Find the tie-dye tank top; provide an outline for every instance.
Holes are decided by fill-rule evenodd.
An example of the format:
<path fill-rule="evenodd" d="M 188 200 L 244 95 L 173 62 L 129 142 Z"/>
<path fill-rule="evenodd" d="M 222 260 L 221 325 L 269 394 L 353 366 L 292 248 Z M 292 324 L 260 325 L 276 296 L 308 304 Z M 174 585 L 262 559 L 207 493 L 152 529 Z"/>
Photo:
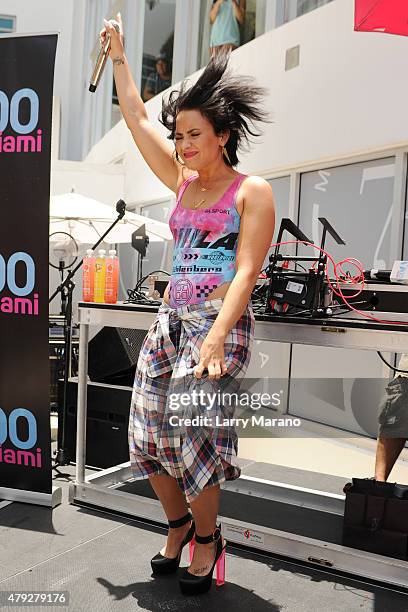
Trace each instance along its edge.
<path fill-rule="evenodd" d="M 190 177 L 181 184 L 176 204 L 168 221 L 174 239 L 173 266 L 169 288 L 169 305 L 174 308 L 184 305 L 204 302 L 209 293 L 222 284 L 231 281 L 235 275 L 236 253 L 240 223 L 240 216 L 236 208 L 236 196 L 240 185 L 247 175 L 239 174 L 220 199 L 212 206 L 207 208 L 187 209 L 181 206 L 182 196 L 189 183 L 197 179 L 196 175 Z"/>

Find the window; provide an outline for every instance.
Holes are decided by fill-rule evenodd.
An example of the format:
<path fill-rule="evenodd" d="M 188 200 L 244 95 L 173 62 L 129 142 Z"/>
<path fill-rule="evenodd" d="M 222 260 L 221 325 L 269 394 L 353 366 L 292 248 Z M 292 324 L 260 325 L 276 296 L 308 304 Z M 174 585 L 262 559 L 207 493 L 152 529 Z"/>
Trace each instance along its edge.
<path fill-rule="evenodd" d="M 141 85 L 142 99 L 146 101 L 170 87 L 172 80 L 172 69 L 174 36 L 176 0 L 146 0 L 143 46 L 143 59 Z"/>
<path fill-rule="evenodd" d="M 333 0 L 284 0 L 284 9 L 283 20 L 285 23 L 290 21 L 311 11 L 321 7 L 327 4 Z"/>
<path fill-rule="evenodd" d="M 289 216 L 289 205 L 290 183 L 290 176 L 285 176 L 283 177 L 274 178 L 268 180 L 272 188 L 274 196 L 276 208 L 275 215 L 275 231 L 273 239 L 273 244 L 277 236 L 282 219 Z M 272 252 L 274 252 L 275 248 L 270 248 L 264 261 L 262 269 L 264 269 L 269 263 L 269 257 Z"/>
<path fill-rule="evenodd" d="M 302 15 L 318 8 L 333 0 L 297 0 L 297 17 Z"/>
<path fill-rule="evenodd" d="M 233 49 L 246 43 L 255 38 L 257 25 L 256 23 L 257 13 L 257 9 L 264 9 L 264 4 L 256 0 L 238 0 L 240 7 L 244 10 L 242 22 L 237 19 L 233 6 L 233 0 L 225 0 L 216 2 L 216 0 L 201 0 L 200 30 L 199 51 L 198 66 L 202 67 L 207 64 L 212 54 L 226 45 Z M 218 5 L 218 11 L 213 24 L 210 21 L 210 12 Z"/>
<path fill-rule="evenodd" d="M 395 157 L 388 157 L 303 173 L 301 177 L 299 218 L 299 227 L 315 244 L 320 245 L 321 229 L 318 217 L 326 217 L 347 245 L 339 245 L 328 235 L 325 247 L 337 262 L 346 257 L 354 257 L 360 260 L 364 269 L 391 269 L 391 231 L 395 169 Z M 292 345 L 291 385 L 289 401 L 289 413 L 351 432 L 375 436 L 378 421 L 375 406 L 384 393 L 385 382 L 382 377 L 383 366 L 374 351 L 335 348 L 318 346 Z M 311 255 L 315 249 L 303 247 L 298 252 L 304 255 Z M 345 266 L 346 270 L 356 273 L 356 269 Z M 365 309 L 368 305 L 364 302 L 358 307 Z M 333 269 L 330 265 L 329 272 L 332 278 Z M 388 354 L 384 357 L 390 359 Z"/>
<path fill-rule="evenodd" d="M 0 34 L 3 33 L 10 33 L 15 31 L 16 27 L 16 17 L 14 16 L 0 15 Z"/>
<path fill-rule="evenodd" d="M 391 266 L 390 253 L 391 227 L 395 165 L 394 157 L 358 163 L 302 174 L 300 203 L 299 226 L 306 235 L 319 244 L 321 232 L 317 217 L 326 217 L 348 246 L 338 245 L 331 240 L 327 241 L 327 248 L 337 261 L 350 254 L 360 260 L 365 268 L 387 269 Z M 369 218 L 369 231 L 361 230 L 367 226 Z M 302 254 L 311 252 L 303 247 Z"/>

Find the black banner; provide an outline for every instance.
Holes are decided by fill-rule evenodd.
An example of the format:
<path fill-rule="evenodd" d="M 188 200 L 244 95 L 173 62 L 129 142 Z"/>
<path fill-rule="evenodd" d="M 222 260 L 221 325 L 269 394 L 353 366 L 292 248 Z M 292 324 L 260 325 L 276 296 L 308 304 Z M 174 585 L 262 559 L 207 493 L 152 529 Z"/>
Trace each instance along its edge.
<path fill-rule="evenodd" d="M 7 498 L 7 488 L 51 494 L 51 485 L 48 319 L 48 268 L 51 126 L 54 65 L 57 40 L 57 34 L 0 38 L 0 323 L 0 498 Z"/>

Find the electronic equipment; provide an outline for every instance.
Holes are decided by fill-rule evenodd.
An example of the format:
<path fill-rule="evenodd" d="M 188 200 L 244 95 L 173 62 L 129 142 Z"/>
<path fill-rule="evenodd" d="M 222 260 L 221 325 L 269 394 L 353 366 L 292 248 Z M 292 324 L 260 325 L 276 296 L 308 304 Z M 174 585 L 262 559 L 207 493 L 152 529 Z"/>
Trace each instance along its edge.
<path fill-rule="evenodd" d="M 349 303 L 354 307 L 360 311 L 366 311 L 371 314 L 380 319 L 391 321 L 408 321 L 408 286 L 402 285 L 391 284 L 387 282 L 382 283 L 366 281 L 362 292 L 355 296 L 356 288 L 344 283 L 340 283 L 339 287 Z M 351 310 L 346 313 L 348 318 L 362 317 L 362 315 Z"/>
<path fill-rule="evenodd" d="M 391 270 L 368 269 L 363 272 L 365 281 L 366 280 L 371 280 L 383 282 L 387 282 L 391 283 Z"/>
<path fill-rule="evenodd" d="M 64 338 L 65 322 L 65 315 L 49 314 L 49 352 L 50 374 L 50 407 L 52 411 L 58 408 L 58 379 L 64 376 L 64 354 L 65 342 Z M 78 362 L 79 340 L 79 325 L 72 325 L 71 352 L 72 359 L 70 362 L 71 370 L 74 374 L 75 366 Z"/>
<path fill-rule="evenodd" d="M 298 314 L 303 314 L 314 317 L 328 316 L 332 314 L 330 309 L 332 302 L 332 292 L 326 278 L 327 255 L 323 253 L 327 232 L 331 235 L 338 244 L 346 244 L 344 242 L 325 218 L 318 218 L 323 227 L 323 231 L 319 254 L 314 256 L 288 255 L 282 255 L 279 251 L 284 230 L 288 232 L 298 241 L 310 244 L 314 244 L 289 218 L 283 218 L 279 230 L 275 252 L 269 256 L 270 263 L 266 272 L 269 279 L 269 287 L 267 297 L 266 314 L 281 314 L 285 313 Z M 288 269 L 289 262 L 294 262 L 297 268 L 299 262 L 309 262 L 314 264 L 309 269 L 302 272 Z"/>
<path fill-rule="evenodd" d="M 142 271 L 143 267 L 143 260 L 146 255 L 147 249 L 149 242 L 149 237 L 146 233 L 146 227 L 144 223 L 137 229 L 132 233 L 132 247 L 138 252 L 137 275 L 137 285 L 142 281 L 143 275 Z"/>
<path fill-rule="evenodd" d="M 95 382 L 107 383 L 132 386 L 133 384 L 137 361 L 142 344 L 147 333 L 147 330 L 104 327 L 89 341 L 88 364 L 88 372 L 91 380 Z"/>
<path fill-rule="evenodd" d="M 49 317 L 49 340 L 53 339 L 55 340 L 64 338 L 65 317 L 64 315 L 50 314 Z M 79 324 L 72 324 L 72 338 L 79 338 Z"/>
<path fill-rule="evenodd" d="M 89 466 L 103 468 L 111 467 L 129 461 L 128 428 L 132 388 L 124 386 L 114 386 L 97 383 L 87 382 L 87 419 L 86 452 L 85 463 Z M 66 430 L 65 434 L 67 451 L 70 457 L 75 458 L 76 446 L 77 406 L 78 384 L 77 377 L 68 380 L 67 396 Z M 62 401 L 63 391 L 63 381 L 59 381 L 59 395 Z M 60 427 L 59 430 L 59 446 L 60 444 Z"/>

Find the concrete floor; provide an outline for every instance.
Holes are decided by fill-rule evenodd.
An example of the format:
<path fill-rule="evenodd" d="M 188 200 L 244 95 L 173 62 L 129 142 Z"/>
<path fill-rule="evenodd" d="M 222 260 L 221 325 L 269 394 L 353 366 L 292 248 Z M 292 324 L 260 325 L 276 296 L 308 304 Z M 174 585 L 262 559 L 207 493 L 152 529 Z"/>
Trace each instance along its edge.
<path fill-rule="evenodd" d="M 313 437 L 307 438 L 278 438 L 254 439 L 241 437 L 239 441 L 239 458 L 245 461 L 249 460 L 298 469 L 344 478 L 344 482 L 348 481 L 353 477 L 362 478 L 374 476 L 376 441 L 368 438 L 343 438 L 333 439 Z M 407 449 L 404 449 L 394 467 L 389 477 L 389 482 L 408 483 L 408 472 Z"/>
<path fill-rule="evenodd" d="M 209 594 L 189 599 L 180 594 L 176 576 L 154 579 L 151 573 L 149 560 L 163 546 L 165 530 L 104 513 L 77 507 L 68 503 L 68 484 L 74 478 L 75 466 L 67 466 L 60 469 L 67 477 L 54 477 L 54 484 L 59 483 L 63 490 L 63 503 L 52 511 L 44 507 L 15 503 L 0 505 L 0 591 L 25 590 L 69 591 L 70 606 L 34 609 L 67 609 L 73 612 L 124 610 L 177 611 L 187 609 L 257 612 L 274 611 L 348 611 L 393 612 L 408 611 L 408 596 L 292 563 L 242 551 L 229 545 L 226 570 L 227 584 L 217 589 L 214 582 Z M 182 567 L 188 564 L 188 549 L 183 552 Z"/>

